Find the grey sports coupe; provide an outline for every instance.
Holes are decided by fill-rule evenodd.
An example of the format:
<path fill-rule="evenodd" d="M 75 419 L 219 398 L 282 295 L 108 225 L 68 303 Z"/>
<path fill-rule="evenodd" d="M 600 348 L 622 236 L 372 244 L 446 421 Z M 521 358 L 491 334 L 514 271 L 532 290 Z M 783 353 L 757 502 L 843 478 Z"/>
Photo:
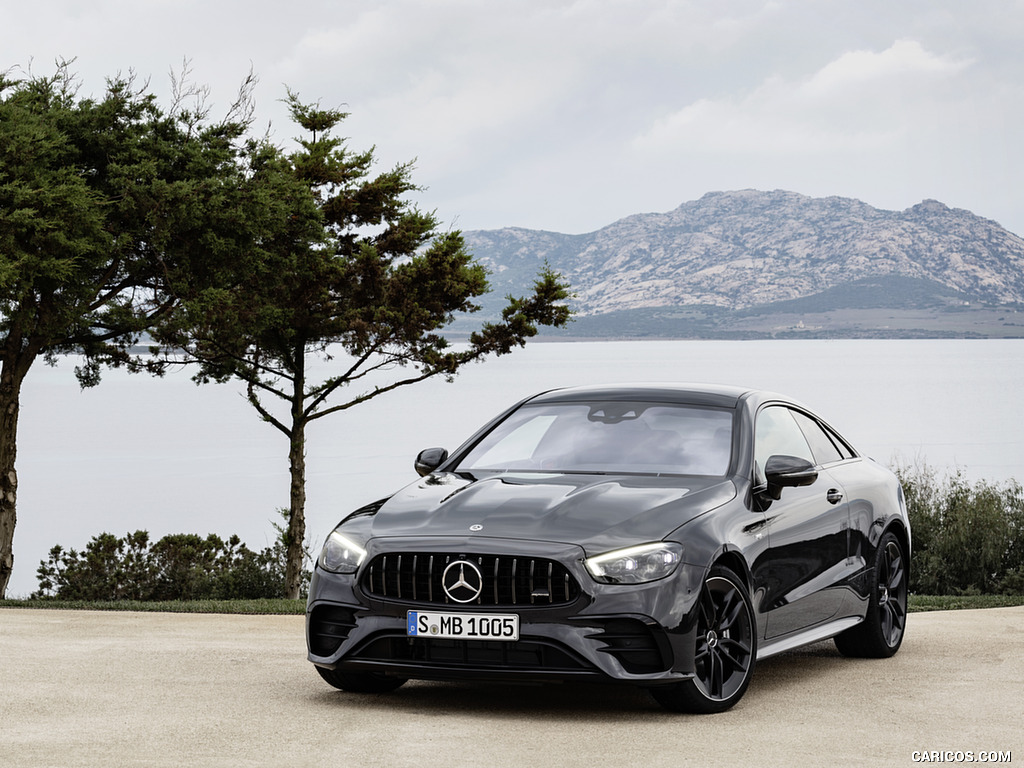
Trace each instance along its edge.
<path fill-rule="evenodd" d="M 828 423 L 795 401 L 762 391 L 720 386 L 657 384 L 560 389 L 533 396 L 504 411 L 451 454 L 439 448 L 422 451 L 414 463 L 421 477 L 393 495 L 350 513 L 330 534 L 315 566 L 307 608 L 308 657 L 325 681 L 348 692 L 382 692 L 396 689 L 409 679 L 594 680 L 648 687 L 659 703 L 673 711 L 718 712 L 733 706 L 748 687 L 758 659 L 829 638 L 850 656 L 889 657 L 901 647 L 906 617 L 910 530 L 901 487 L 891 471 L 862 455 Z"/>

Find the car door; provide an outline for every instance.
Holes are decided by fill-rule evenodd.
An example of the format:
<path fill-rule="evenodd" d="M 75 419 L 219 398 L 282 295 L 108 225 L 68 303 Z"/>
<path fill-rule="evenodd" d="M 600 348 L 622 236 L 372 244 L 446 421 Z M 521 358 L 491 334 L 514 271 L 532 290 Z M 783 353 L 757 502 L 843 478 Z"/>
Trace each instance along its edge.
<path fill-rule="evenodd" d="M 768 458 L 773 455 L 787 455 L 807 460 L 817 468 L 818 476 L 811 485 L 783 488 L 779 499 L 771 500 L 765 512 L 769 544 L 754 565 L 755 590 L 761 593 L 760 609 L 766 613 L 765 638 L 773 638 L 824 622 L 836 615 L 842 604 L 844 593 L 841 584 L 848 572 L 848 548 L 849 508 L 844 489 L 836 476 L 815 456 L 801 423 L 806 415 L 782 405 L 770 405 L 759 410 L 755 427 L 755 485 L 764 484 L 763 471 Z"/>

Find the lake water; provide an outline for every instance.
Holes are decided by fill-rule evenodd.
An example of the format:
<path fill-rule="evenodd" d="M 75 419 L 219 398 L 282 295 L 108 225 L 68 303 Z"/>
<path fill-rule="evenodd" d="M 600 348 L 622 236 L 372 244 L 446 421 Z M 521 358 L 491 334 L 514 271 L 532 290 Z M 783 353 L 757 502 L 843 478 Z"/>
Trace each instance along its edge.
<path fill-rule="evenodd" d="M 941 469 L 959 467 L 972 479 L 1024 479 L 1024 340 L 779 340 L 737 341 L 537 342 L 508 356 L 469 367 L 451 383 L 428 380 L 313 423 L 308 436 L 307 532 L 316 549 L 342 515 L 415 479 L 411 461 L 420 449 L 437 445 L 453 449 L 492 415 L 521 397 L 555 386 L 636 381 L 679 381 L 727 383 L 780 391 L 819 411 L 860 450 L 884 462 L 924 460 Z M 19 518 L 15 536 L 15 569 L 7 596 L 26 596 L 37 588 L 36 567 L 54 544 L 81 549 L 95 534 L 148 530 L 154 540 L 168 533 L 237 534 L 254 550 L 273 542 L 276 510 L 288 504 L 287 445 L 284 435 L 260 421 L 235 384 L 195 386 L 184 372 L 157 379 L 109 371 L 98 388 L 81 392 L 73 376 L 74 360 L 64 360 L 56 369 L 40 364 L 31 371 L 24 387 L 19 446 Z"/>

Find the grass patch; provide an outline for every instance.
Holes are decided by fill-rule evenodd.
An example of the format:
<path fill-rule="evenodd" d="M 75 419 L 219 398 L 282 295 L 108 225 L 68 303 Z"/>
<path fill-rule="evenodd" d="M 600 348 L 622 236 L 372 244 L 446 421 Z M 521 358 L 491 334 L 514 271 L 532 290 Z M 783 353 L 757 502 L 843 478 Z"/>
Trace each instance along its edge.
<path fill-rule="evenodd" d="M 301 615 L 305 613 L 305 600 L 270 599 L 246 600 L 156 601 L 88 601 L 45 599 L 28 600 L 0 600 L 0 608 L 21 608 L 75 610 L 93 610 L 262 615 Z M 986 595 L 952 596 L 910 595 L 909 600 L 909 612 L 917 612 L 1008 607 L 1024 605 L 1024 595 Z"/>
<path fill-rule="evenodd" d="M 301 615 L 305 613 L 306 600 L 274 599 L 171 601 L 95 601 L 44 599 L 32 600 L 0 600 L 0 607 L 70 610 L 95 610 L 186 613 L 235 614 L 258 615 Z"/>
<path fill-rule="evenodd" d="M 910 595 L 908 608 L 909 612 L 917 612 L 1008 607 L 1024 605 L 1024 595 L 984 595 L 954 596 Z"/>

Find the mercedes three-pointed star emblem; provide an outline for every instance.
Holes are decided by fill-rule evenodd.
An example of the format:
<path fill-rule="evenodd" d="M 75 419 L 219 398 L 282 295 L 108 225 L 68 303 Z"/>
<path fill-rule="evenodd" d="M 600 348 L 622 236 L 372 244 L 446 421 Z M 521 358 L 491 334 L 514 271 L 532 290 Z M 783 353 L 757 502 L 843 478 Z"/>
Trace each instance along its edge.
<path fill-rule="evenodd" d="M 483 577 L 478 567 L 472 562 L 465 560 L 456 560 L 449 564 L 443 572 L 442 583 L 445 592 L 451 600 L 460 603 L 468 603 L 477 599 L 481 594 L 483 587 Z"/>

